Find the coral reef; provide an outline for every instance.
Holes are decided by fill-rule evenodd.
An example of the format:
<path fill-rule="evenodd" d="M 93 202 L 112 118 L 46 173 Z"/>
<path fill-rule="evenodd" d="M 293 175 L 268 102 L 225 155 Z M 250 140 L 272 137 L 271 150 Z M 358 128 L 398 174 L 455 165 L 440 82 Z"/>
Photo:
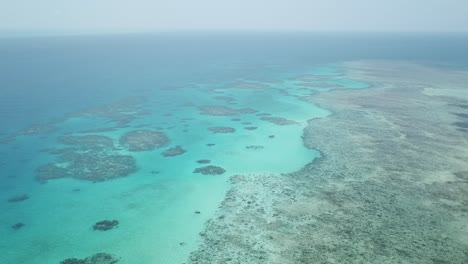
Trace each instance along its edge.
<path fill-rule="evenodd" d="M 208 166 L 197 168 L 192 172 L 196 173 L 200 173 L 204 175 L 220 175 L 225 173 L 225 169 L 222 168 L 222 167 L 210 165 Z"/>
<path fill-rule="evenodd" d="M 231 83 L 225 85 L 224 88 L 231 89 L 248 89 L 252 90 L 267 89 L 271 87 L 267 84 L 256 82 L 240 80 L 240 81 L 235 82 Z"/>
<path fill-rule="evenodd" d="M 244 127 L 244 129 L 249 130 L 255 130 L 259 127 L 253 126 L 249 127 Z"/>
<path fill-rule="evenodd" d="M 106 253 L 97 253 L 93 255 L 84 259 L 70 258 L 64 260 L 59 263 L 61 264 L 113 264 L 117 263 L 120 259 L 113 255 Z"/>
<path fill-rule="evenodd" d="M 175 146 L 177 147 L 170 148 L 161 153 L 165 157 L 169 157 L 181 155 L 185 153 L 187 151 L 180 146 Z"/>
<path fill-rule="evenodd" d="M 298 124 L 298 122 L 281 117 L 272 117 L 266 116 L 268 117 L 263 117 L 259 119 L 270 122 L 275 124 L 278 125 L 282 126 L 287 125 L 291 125 Z"/>
<path fill-rule="evenodd" d="M 206 159 L 203 159 L 195 161 L 200 164 L 206 164 L 212 162 L 210 160 Z"/>
<path fill-rule="evenodd" d="M 201 234 L 202 244 L 199 249 L 191 254 L 188 263 L 280 263 L 284 264 L 303 263 L 468 263 L 468 185 L 465 180 L 467 170 L 468 144 L 465 135 L 454 128 L 453 104 L 468 104 L 468 100 L 459 102 L 449 97 L 425 96 L 420 88 L 434 83 L 441 87 L 458 87 L 467 89 L 466 72 L 444 74 L 445 70 L 430 71 L 421 66 L 367 64 L 359 61 L 354 74 L 368 82 L 379 82 L 379 86 L 363 90 L 339 90 L 319 94 L 311 100 L 315 103 L 332 110 L 334 114 L 326 118 L 310 120 L 302 138 L 306 147 L 320 150 L 322 156 L 295 173 L 276 175 L 248 175 L 231 177 L 232 186 L 215 217 L 210 220 Z"/>
<path fill-rule="evenodd" d="M 252 114 L 257 112 L 256 110 L 249 108 L 236 109 L 224 106 L 202 106 L 200 107 L 199 108 L 200 112 L 202 115 L 223 116 L 228 116 L 242 114 Z"/>
<path fill-rule="evenodd" d="M 14 230 L 18 230 L 24 227 L 25 225 L 24 223 L 20 222 L 19 222 L 15 224 L 10 227 Z"/>
<path fill-rule="evenodd" d="M 102 149 L 110 149 L 114 148 L 114 144 L 112 139 L 108 137 L 104 136 L 96 135 L 87 135 L 83 136 L 62 136 L 57 139 L 63 144 L 70 145 L 74 147 L 87 150 Z"/>
<path fill-rule="evenodd" d="M 255 150 L 262 149 L 265 147 L 263 146 L 252 145 L 244 147 L 247 149 L 251 149 Z"/>
<path fill-rule="evenodd" d="M 30 198 L 29 197 L 27 194 L 22 194 L 24 195 L 19 195 L 12 197 L 7 200 L 8 202 L 13 203 L 22 202 Z"/>
<path fill-rule="evenodd" d="M 163 132 L 150 130 L 134 130 L 136 131 L 131 131 L 122 136 L 119 141 L 121 145 L 125 146 L 127 148 L 131 151 L 144 151 L 151 150 L 162 147 L 166 146 L 169 142 L 168 138 Z"/>
<path fill-rule="evenodd" d="M 98 222 L 93 225 L 93 230 L 106 231 L 110 230 L 118 226 L 119 222 L 116 220 L 104 220 Z"/>
<path fill-rule="evenodd" d="M 209 127 L 208 130 L 214 133 L 231 133 L 235 132 L 235 129 L 230 127 Z"/>
<path fill-rule="evenodd" d="M 65 167 L 59 167 L 53 164 L 47 164 L 38 168 L 37 171 L 36 177 L 39 181 L 44 182 L 48 180 L 69 177 L 96 182 L 101 182 L 127 176 L 132 173 L 136 172 L 137 168 L 133 157 L 128 155 L 111 155 L 87 153 L 79 154 L 81 153 L 72 152 L 62 156 L 61 157 L 61 163 L 67 163 Z"/>
<path fill-rule="evenodd" d="M 224 101 L 230 103 L 234 102 L 235 100 L 236 102 L 236 99 L 232 97 L 226 96 L 215 96 L 214 99 Z"/>
<path fill-rule="evenodd" d="M 49 151 L 49 153 L 59 154 L 57 163 L 51 163 L 41 166 L 36 169 L 36 179 L 42 182 L 46 182 L 49 180 L 68 177 L 96 182 L 100 182 L 130 175 L 137 170 L 135 159 L 131 156 L 118 154 L 112 139 L 104 136 L 92 135 L 84 136 L 63 136 L 58 139 L 63 144 L 69 145 L 69 147 Z"/>
<path fill-rule="evenodd" d="M 83 259 L 71 258 L 67 258 L 69 259 L 66 259 L 60 262 L 60 264 L 87 264 L 85 260 Z"/>
<path fill-rule="evenodd" d="M 142 97 L 129 97 L 113 103 L 99 106 L 86 109 L 83 111 L 78 112 L 67 115 L 65 120 L 68 118 L 81 117 L 90 118 L 104 118 L 116 123 L 116 128 L 126 126 L 130 122 L 134 120 L 139 117 L 150 114 L 144 109 L 143 105 L 146 100 Z"/>

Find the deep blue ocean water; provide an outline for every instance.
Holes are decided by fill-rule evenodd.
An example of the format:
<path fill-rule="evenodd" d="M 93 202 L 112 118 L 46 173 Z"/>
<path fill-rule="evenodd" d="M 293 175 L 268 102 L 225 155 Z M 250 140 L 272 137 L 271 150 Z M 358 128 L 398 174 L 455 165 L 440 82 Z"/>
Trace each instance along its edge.
<path fill-rule="evenodd" d="M 0 258 L 0 263 L 56 263 L 67 257 L 83 258 L 102 251 L 122 256 L 121 263 L 181 263 L 196 246 L 196 238 L 204 223 L 213 213 L 229 187 L 227 177 L 236 173 L 282 173 L 296 170 L 318 156 L 318 152 L 303 147 L 300 136 L 308 119 L 327 116 L 327 110 L 299 100 L 317 90 L 326 91 L 328 86 L 304 89 L 297 78 L 308 76 L 320 79 L 329 78 L 326 85 L 338 85 L 342 88 L 367 88 L 367 84 L 344 78 L 339 67 L 341 62 L 370 59 L 408 61 L 447 67 L 468 68 L 468 35 L 407 33 L 389 34 L 333 33 L 247 33 L 165 33 L 167 34 L 0 38 L 0 137 L 11 138 L 0 145 L 0 212 L 0 251 L 6 252 Z M 45 184 L 35 179 L 38 167 L 51 162 L 63 166 L 68 166 L 46 150 L 64 148 L 58 139 L 62 136 L 104 135 L 118 144 L 123 133 L 138 129 L 163 130 L 171 140 L 169 147 L 181 146 L 188 152 L 176 157 L 162 158 L 163 148 L 148 152 L 130 152 L 124 149 L 108 150 L 113 153 L 132 155 L 136 161 L 137 171 L 127 177 L 97 183 L 71 178 L 50 180 Z M 237 109 L 252 108 L 260 114 L 270 114 L 296 121 L 291 127 L 263 122 L 253 113 L 234 113 L 243 120 L 233 121 L 233 116 L 203 115 L 198 107 L 220 105 Z M 134 97 L 146 99 L 142 105 L 131 103 L 117 110 L 121 115 L 130 114 L 134 119 L 112 131 L 87 133 L 83 130 L 115 126 L 109 112 L 99 114 L 95 111 L 86 116 L 83 112 Z M 192 172 L 197 166 L 195 160 L 208 159 L 227 170 L 222 177 L 207 177 Z M 115 218 L 121 222 L 119 229 L 100 233 L 90 231 L 90 226 L 99 220 Z M 56 126 L 56 130 L 25 135 L 18 132 L 35 124 Z M 231 135 L 208 132 L 207 127 L 231 127 L 237 131 Z M 29 198 L 19 202 L 7 202 L 12 198 L 26 193 Z M 235 101 L 219 101 L 215 96 L 225 96 Z M 12 225 L 19 222 L 26 225 L 14 231 Z M 216 143 L 216 148 L 206 148 L 208 143 Z M 135 115 L 140 109 L 150 114 Z M 199 217 L 192 212 L 201 210 L 203 216 Z M 229 89 L 236 86 L 244 89 Z"/>
<path fill-rule="evenodd" d="M 356 33 L 326 33 L 308 34 L 294 33 L 228 34 L 166 33 L 168 34 L 136 35 L 77 36 L 0 39 L 0 85 L 1 89 L 0 106 L 1 132 L 21 127 L 67 111 L 78 109 L 104 101 L 110 101 L 129 90 L 150 88 L 159 85 L 174 85 L 201 80 L 231 78 L 250 78 L 261 77 L 308 67 L 313 65 L 353 60 L 374 59 L 407 60 L 451 66 L 466 66 L 468 62 L 468 34 L 390 33 L 376 33 L 372 34 Z"/>

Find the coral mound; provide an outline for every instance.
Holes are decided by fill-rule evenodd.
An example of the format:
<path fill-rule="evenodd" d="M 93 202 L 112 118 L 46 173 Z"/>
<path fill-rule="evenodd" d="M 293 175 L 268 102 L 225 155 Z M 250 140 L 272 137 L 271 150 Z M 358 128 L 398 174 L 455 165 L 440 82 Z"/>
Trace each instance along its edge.
<path fill-rule="evenodd" d="M 18 230 L 24 227 L 25 225 L 24 223 L 20 222 L 19 222 L 15 224 L 10 227 L 14 230 Z"/>
<path fill-rule="evenodd" d="M 21 195 L 15 196 L 9 199 L 8 198 L 8 202 L 12 203 L 25 201 L 25 200 L 29 199 L 29 196 L 26 194 Z"/>
<path fill-rule="evenodd" d="M 275 124 L 278 125 L 284 126 L 285 125 L 291 125 L 298 124 L 298 122 L 281 117 L 272 117 L 264 116 L 266 117 L 262 117 L 261 120 L 267 121 Z"/>
<path fill-rule="evenodd" d="M 120 144 L 127 148 L 131 151 L 144 151 L 151 150 L 162 147 L 166 146 L 169 142 L 168 138 L 163 132 L 150 130 L 137 130 L 135 131 L 131 131 L 127 133 L 120 138 Z"/>
<path fill-rule="evenodd" d="M 65 148 L 51 150 L 48 152 L 59 155 L 57 162 L 43 165 L 36 169 L 36 178 L 43 183 L 49 180 L 68 177 L 96 182 L 100 182 L 130 175 L 137 170 L 136 164 L 134 158 L 128 155 L 122 155 L 118 154 L 112 139 L 108 137 L 95 135 L 88 135 L 86 136 L 64 136 L 59 138 L 60 142 L 70 146 Z"/>
<path fill-rule="evenodd" d="M 209 127 L 208 130 L 214 133 L 231 133 L 235 132 L 235 129 L 230 127 Z"/>
<path fill-rule="evenodd" d="M 204 175 L 220 175 L 225 173 L 225 169 L 222 168 L 222 167 L 210 165 L 208 166 L 197 168 L 192 172 L 196 173 L 200 173 Z"/>
<path fill-rule="evenodd" d="M 164 151 L 162 154 L 165 157 L 169 157 L 181 155 L 185 153 L 187 151 L 180 146 L 175 146 L 177 147 L 170 148 Z"/>
<path fill-rule="evenodd" d="M 61 264 L 113 264 L 117 263 L 120 259 L 110 254 L 106 253 L 97 253 L 92 256 L 88 257 L 84 259 L 70 258 L 64 260 L 59 263 Z"/>
<path fill-rule="evenodd" d="M 106 231 L 110 230 L 118 226 L 119 222 L 116 220 L 105 220 L 97 222 L 93 227 L 93 230 Z"/>
<path fill-rule="evenodd" d="M 248 108 L 236 109 L 228 107 L 222 106 L 200 106 L 199 109 L 202 115 L 223 116 L 228 116 L 240 114 L 252 114 L 257 112 L 258 111 L 250 108 Z"/>

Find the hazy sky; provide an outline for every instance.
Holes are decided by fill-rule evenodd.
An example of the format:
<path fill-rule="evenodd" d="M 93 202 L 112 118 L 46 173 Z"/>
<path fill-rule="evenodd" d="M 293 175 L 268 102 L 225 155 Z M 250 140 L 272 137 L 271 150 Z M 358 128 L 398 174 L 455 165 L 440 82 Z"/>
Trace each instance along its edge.
<path fill-rule="evenodd" d="M 0 0 L 0 31 L 91 33 L 96 32 L 129 32 L 191 30 L 244 30 L 279 31 L 291 30 L 300 31 L 348 31 L 385 31 L 389 30 L 404 31 L 422 30 L 427 31 L 468 31 L 468 0 Z"/>

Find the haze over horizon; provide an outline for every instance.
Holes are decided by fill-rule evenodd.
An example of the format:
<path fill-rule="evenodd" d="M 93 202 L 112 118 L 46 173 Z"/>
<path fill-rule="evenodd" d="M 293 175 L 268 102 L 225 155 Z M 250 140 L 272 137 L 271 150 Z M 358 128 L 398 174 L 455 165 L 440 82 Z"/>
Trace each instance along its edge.
<path fill-rule="evenodd" d="M 417 31 L 468 32 L 468 17 L 465 13 L 468 9 L 468 1 L 458 0 L 416 0 L 412 1 L 398 0 L 391 1 L 359 0 L 354 1 L 336 0 L 262 0 L 250 1 L 246 0 L 230 1 L 201 0 L 197 1 L 167 0 L 160 1 L 140 0 L 63 1 L 55 0 L 33 1 L 21 0 L 8 2 L 4 0 L 0 0 L 0 32 L 49 34 L 128 33 L 181 31 Z"/>

